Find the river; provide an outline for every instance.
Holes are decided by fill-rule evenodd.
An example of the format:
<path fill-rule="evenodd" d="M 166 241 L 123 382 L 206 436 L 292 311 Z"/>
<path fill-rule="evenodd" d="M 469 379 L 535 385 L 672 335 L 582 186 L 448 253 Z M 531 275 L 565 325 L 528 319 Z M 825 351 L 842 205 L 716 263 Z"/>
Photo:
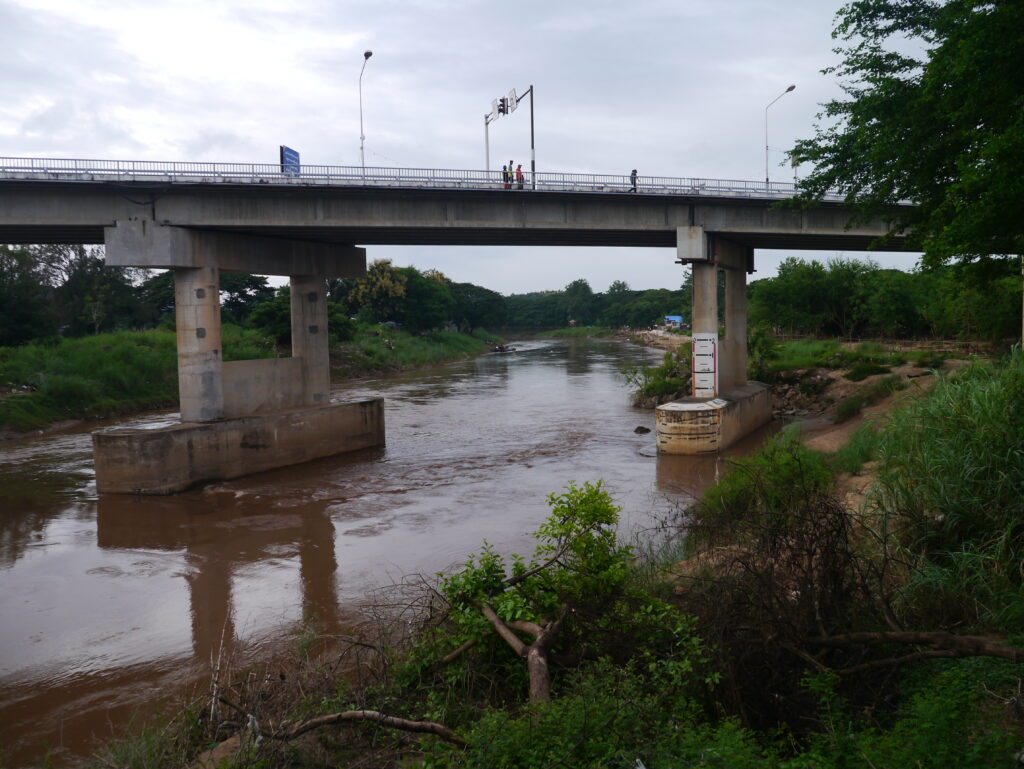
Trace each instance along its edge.
<path fill-rule="evenodd" d="M 441 367 L 336 386 L 335 397 L 385 396 L 387 446 L 219 483 L 169 497 L 97 496 L 92 467 L 90 432 L 98 423 L 0 444 L 0 744 L 9 766 L 24 766 L 48 752 L 54 765 L 71 765 L 105 738 L 201 682 L 222 645 L 243 648 L 252 659 L 308 612 L 327 630 L 351 627 L 368 592 L 415 574 L 429 575 L 460 564 L 486 540 L 501 552 L 533 552 L 529 533 L 547 516 L 546 496 L 571 482 L 602 480 L 622 509 L 623 535 L 632 536 L 670 519 L 724 468 L 724 457 L 656 457 L 653 433 L 636 433 L 636 427 L 654 428 L 653 412 L 630 408 L 622 367 L 657 360 L 662 353 L 615 340 L 523 341 L 515 354 L 491 354 Z M 177 415 L 163 412 L 125 421 L 145 427 L 172 421 Z M 757 442 L 756 436 L 729 453 L 742 453 Z"/>

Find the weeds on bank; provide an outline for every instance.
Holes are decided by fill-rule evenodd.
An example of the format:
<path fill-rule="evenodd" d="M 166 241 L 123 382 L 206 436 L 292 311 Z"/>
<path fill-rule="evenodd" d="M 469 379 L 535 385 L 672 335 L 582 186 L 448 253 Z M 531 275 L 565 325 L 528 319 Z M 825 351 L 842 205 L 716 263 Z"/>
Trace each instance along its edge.
<path fill-rule="evenodd" d="M 64 419 L 105 417 L 174 404 L 177 398 L 177 363 L 175 333 L 153 330 L 136 332 L 124 331 L 79 338 L 61 339 L 53 344 L 35 343 L 13 348 L 0 348 L 0 383 L 12 389 L 13 393 L 0 400 L 0 426 L 16 430 L 30 430 Z M 224 356 L 226 361 L 255 357 L 271 357 L 274 353 L 272 343 L 255 332 L 228 325 L 223 328 Z"/>
<path fill-rule="evenodd" d="M 632 400 L 635 406 L 656 406 L 690 393 L 692 343 L 686 342 L 674 351 L 665 352 L 661 363 L 656 366 L 639 365 L 624 369 L 623 374 L 628 385 L 633 389 Z"/>

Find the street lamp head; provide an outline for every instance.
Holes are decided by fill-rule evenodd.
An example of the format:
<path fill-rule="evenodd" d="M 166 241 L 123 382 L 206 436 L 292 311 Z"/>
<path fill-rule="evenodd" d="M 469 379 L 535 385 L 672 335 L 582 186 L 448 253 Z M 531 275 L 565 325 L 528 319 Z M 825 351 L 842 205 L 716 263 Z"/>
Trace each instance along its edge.
<path fill-rule="evenodd" d="M 792 91 L 796 88 L 795 84 L 790 84 L 786 90 L 787 93 Z M 369 54 L 369 52 L 366 53 Z"/>
<path fill-rule="evenodd" d="M 369 59 L 372 55 L 373 54 L 372 50 L 365 50 L 363 56 L 364 54 L 364 59 Z M 795 87 L 796 86 L 791 86 L 790 90 Z"/>

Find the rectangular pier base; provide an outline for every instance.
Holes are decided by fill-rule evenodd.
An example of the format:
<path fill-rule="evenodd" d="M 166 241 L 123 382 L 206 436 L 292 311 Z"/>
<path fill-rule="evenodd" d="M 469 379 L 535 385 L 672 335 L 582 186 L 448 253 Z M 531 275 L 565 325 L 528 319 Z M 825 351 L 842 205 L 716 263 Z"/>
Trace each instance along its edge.
<path fill-rule="evenodd" d="M 771 420 L 771 400 L 768 386 L 758 382 L 748 382 L 747 384 L 722 393 L 717 398 L 686 398 L 659 406 L 656 410 L 656 437 L 657 449 L 660 453 L 675 454 L 700 454 L 717 452 L 726 448 Z"/>
<path fill-rule="evenodd" d="M 351 451 L 385 444 L 383 398 L 365 398 L 314 407 L 207 422 L 184 423 L 152 429 L 114 427 L 93 432 L 93 442 L 97 489 L 101 493 L 148 494 L 168 494 L 183 490 L 204 481 L 228 479 Z"/>

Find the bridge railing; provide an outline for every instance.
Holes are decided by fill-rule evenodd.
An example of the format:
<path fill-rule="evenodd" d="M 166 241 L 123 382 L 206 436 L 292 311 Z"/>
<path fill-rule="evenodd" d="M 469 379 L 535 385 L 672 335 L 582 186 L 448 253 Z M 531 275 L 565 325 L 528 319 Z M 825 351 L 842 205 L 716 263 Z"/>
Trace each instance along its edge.
<path fill-rule="evenodd" d="M 382 167 L 302 165 L 297 172 L 277 164 L 35 158 L 0 157 L 0 180 L 145 182 L 297 185 L 461 189 L 471 190 L 504 189 L 507 183 L 499 171 Z M 726 197 L 789 198 L 796 194 L 796 185 L 786 182 L 770 182 L 689 177 L 638 176 L 637 194 Z M 625 194 L 632 192 L 630 175 L 591 174 L 560 172 L 525 172 L 523 190 Z M 842 200 L 842 195 L 827 195 L 825 200 Z M 513 180 L 509 186 L 518 192 L 518 183 Z"/>

